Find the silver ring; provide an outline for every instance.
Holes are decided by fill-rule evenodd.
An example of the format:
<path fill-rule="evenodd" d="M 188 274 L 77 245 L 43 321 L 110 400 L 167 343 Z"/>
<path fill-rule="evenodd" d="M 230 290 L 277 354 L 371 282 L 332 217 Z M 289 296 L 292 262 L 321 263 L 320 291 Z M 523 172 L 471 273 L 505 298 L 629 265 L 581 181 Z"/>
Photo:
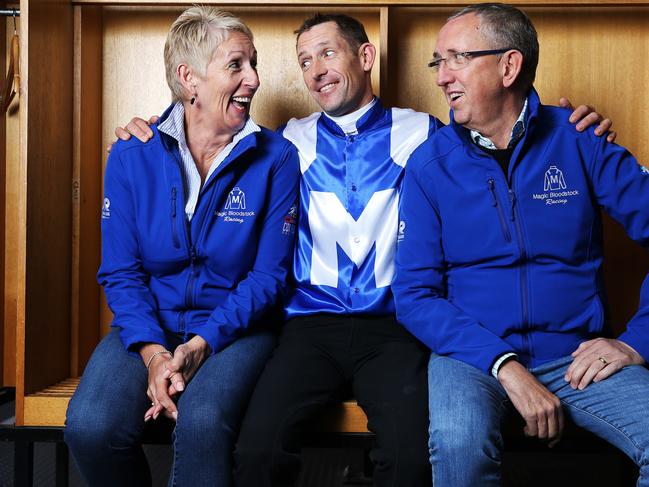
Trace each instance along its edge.
<path fill-rule="evenodd" d="M 606 366 L 608 363 L 605 358 L 600 356 L 599 358 L 598 356 L 598 359 L 602 364 Z"/>

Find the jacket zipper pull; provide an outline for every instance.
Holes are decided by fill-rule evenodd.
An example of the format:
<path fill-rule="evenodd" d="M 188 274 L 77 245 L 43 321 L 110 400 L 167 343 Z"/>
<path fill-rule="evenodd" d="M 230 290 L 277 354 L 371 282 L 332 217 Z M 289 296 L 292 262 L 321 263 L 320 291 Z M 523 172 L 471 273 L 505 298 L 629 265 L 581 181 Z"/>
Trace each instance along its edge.
<path fill-rule="evenodd" d="M 497 198 L 495 192 L 495 183 L 493 178 L 489 178 L 488 182 L 489 190 L 492 196 L 493 201 L 492 206 L 497 207 L 498 203 Z"/>
<path fill-rule="evenodd" d="M 516 198 L 515 193 L 510 188 L 509 191 L 508 190 L 511 206 L 511 221 L 515 221 L 515 210 Z"/>
<path fill-rule="evenodd" d="M 175 185 L 171 190 L 171 222 L 173 242 L 175 248 L 180 248 L 180 242 L 178 237 L 176 225 L 177 225 L 176 218 L 177 211 L 176 209 L 177 195 L 177 191 Z"/>

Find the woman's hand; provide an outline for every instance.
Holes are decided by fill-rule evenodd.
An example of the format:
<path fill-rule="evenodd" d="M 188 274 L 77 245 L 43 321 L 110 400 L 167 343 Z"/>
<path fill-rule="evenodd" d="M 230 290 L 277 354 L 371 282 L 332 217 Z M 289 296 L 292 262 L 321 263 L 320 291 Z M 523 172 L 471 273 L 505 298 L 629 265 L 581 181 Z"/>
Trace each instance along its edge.
<path fill-rule="evenodd" d="M 143 346 L 140 350 L 140 354 L 143 360 L 148 366 L 148 380 L 147 395 L 152 402 L 151 406 L 145 413 L 144 420 L 156 419 L 162 411 L 168 417 L 175 420 L 177 417 L 177 409 L 172 397 L 176 393 L 171 393 L 169 379 L 165 376 L 167 372 L 167 366 L 172 360 L 171 352 L 167 351 L 162 345 L 150 343 Z"/>
<path fill-rule="evenodd" d="M 180 345 L 175 349 L 173 359 L 165 364 L 166 370 L 162 376 L 171 382 L 169 390 L 169 394 L 173 395 L 184 390 L 186 385 L 212 351 L 206 341 L 201 337 L 197 335 L 185 343 Z"/>
<path fill-rule="evenodd" d="M 177 420 L 178 412 L 173 397 L 184 390 L 186 385 L 190 380 L 204 361 L 211 354 L 211 349 L 205 340 L 199 336 L 195 336 L 186 343 L 179 345 L 172 356 L 170 352 L 160 353 L 151 359 L 154 353 L 166 350 L 159 345 L 149 344 L 141 348 L 141 355 L 147 364 L 150 359 L 147 395 L 152 401 L 152 405 L 145 413 L 145 421 L 157 418 L 162 411 L 170 419 Z"/>

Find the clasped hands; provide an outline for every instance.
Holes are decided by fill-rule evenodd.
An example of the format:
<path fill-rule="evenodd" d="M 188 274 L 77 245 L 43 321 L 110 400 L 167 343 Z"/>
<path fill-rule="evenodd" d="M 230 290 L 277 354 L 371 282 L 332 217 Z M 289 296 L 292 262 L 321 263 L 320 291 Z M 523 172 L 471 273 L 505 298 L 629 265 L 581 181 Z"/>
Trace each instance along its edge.
<path fill-rule="evenodd" d="M 548 442 L 549 447 L 555 446 L 560 440 L 564 426 L 564 418 L 561 401 L 532 375 L 523 365 L 513 359 L 503 365 L 499 371 L 498 378 L 508 395 L 513 405 L 525 421 L 524 433 L 528 436 L 537 437 Z M 572 353 L 573 361 L 568 368 L 564 378 L 573 389 L 583 390 L 592 382 L 600 382 L 628 365 L 643 364 L 645 360 L 632 347 L 621 341 L 613 339 L 598 338 L 584 342 Z"/>
<path fill-rule="evenodd" d="M 149 365 L 147 395 L 151 401 L 151 407 L 145 412 L 144 420 L 157 419 L 162 412 L 169 419 L 177 420 L 178 412 L 175 400 L 178 394 L 183 391 L 188 383 L 205 360 L 210 354 L 210 347 L 204 339 L 197 335 L 187 342 L 178 346 L 173 352 L 173 356 L 167 353 L 161 353 L 153 357 Z M 147 344 L 142 347 L 140 354 L 144 357 L 150 357 L 157 351 L 163 350 L 159 344 Z"/>

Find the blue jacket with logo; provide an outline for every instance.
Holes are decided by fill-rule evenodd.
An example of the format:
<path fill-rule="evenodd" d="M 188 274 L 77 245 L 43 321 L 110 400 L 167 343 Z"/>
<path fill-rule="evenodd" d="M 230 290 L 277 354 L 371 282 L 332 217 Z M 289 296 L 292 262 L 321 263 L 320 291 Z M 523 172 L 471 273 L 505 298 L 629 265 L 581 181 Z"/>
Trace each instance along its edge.
<path fill-rule="evenodd" d="M 581 342 L 602 335 L 605 325 L 603 299 L 601 207 L 624 226 L 629 236 L 647 248 L 649 244 L 649 176 L 627 150 L 589 132 L 577 133 L 567 120 L 566 110 L 541 105 L 534 89 L 530 92 L 525 134 L 514 149 L 507 178 L 496 161 L 470 141 L 468 130 L 452 122 L 412 155 L 406 174 L 402 199 L 396 277 L 393 284 L 398 320 L 435 352 L 456 358 L 489 373 L 493 362 L 505 352 L 516 352 L 524 365 L 531 367 L 571 354 Z M 649 279 L 644 279 L 639 310 L 620 337 L 649 361 Z"/>
<path fill-rule="evenodd" d="M 184 213 L 185 200 L 181 162 L 176 140 L 158 131 L 155 124 L 153 139 L 144 144 L 133 138 L 127 142 L 119 141 L 112 148 L 106 168 L 102 222 L 102 261 L 98 276 L 114 315 L 113 326 L 120 328 L 120 337 L 127 350 L 134 352 L 138 343 L 153 342 L 166 345 L 164 330 L 184 335 L 186 340 L 197 334 L 207 341 L 213 353 L 220 351 L 273 306 L 285 289 L 294 247 L 299 170 L 297 155 L 293 147 L 280 136 L 264 128 L 243 138 L 203 185 L 192 220 L 188 221 Z"/>

